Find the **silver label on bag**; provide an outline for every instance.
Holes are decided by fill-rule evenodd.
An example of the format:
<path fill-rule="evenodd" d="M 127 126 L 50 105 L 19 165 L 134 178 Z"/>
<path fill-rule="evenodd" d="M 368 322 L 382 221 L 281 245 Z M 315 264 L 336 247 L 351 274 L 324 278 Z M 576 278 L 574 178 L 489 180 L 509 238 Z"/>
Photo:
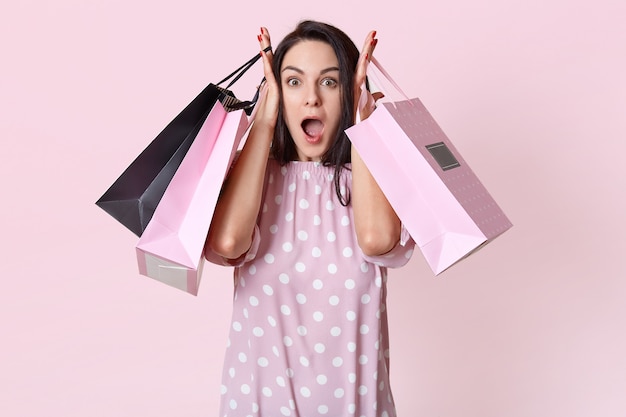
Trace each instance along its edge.
<path fill-rule="evenodd" d="M 460 166 L 460 164 L 447 146 L 443 142 L 439 142 L 429 145 L 427 145 L 426 148 L 431 154 L 439 165 L 444 171 L 456 168 Z"/>

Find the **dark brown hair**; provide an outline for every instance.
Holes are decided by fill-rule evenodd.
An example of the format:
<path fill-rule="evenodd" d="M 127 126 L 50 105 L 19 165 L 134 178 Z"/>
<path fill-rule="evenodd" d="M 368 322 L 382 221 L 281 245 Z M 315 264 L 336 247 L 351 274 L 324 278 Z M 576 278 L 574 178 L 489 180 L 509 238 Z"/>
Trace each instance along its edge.
<path fill-rule="evenodd" d="M 334 182 L 337 195 L 342 205 L 349 205 L 350 195 L 343 196 L 340 191 L 340 174 L 345 164 L 351 162 L 351 144 L 344 131 L 354 124 L 354 76 L 360 53 L 353 41 L 342 31 L 329 24 L 307 20 L 299 23 L 294 31 L 287 35 L 275 49 L 273 60 L 273 70 L 276 80 L 280 81 L 280 70 L 285 55 L 291 47 L 304 40 L 313 40 L 325 42 L 333 48 L 339 64 L 339 82 L 341 90 L 341 113 L 339 125 L 336 135 L 331 145 L 321 158 L 322 165 L 334 167 Z M 298 158 L 294 141 L 285 122 L 282 97 L 282 83 L 278 82 L 281 93 L 281 101 L 272 146 L 272 156 L 281 164 L 285 164 Z"/>

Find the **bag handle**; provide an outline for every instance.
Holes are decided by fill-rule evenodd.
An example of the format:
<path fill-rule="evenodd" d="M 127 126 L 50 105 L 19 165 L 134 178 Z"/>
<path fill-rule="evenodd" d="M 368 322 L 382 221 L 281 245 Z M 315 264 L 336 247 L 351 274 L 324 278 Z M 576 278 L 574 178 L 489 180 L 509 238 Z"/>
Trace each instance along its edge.
<path fill-rule="evenodd" d="M 367 71 L 367 77 L 365 82 L 360 86 L 361 92 L 356 110 L 356 122 L 361 121 L 361 113 L 367 109 L 370 114 L 376 107 L 375 101 L 369 90 L 369 86 L 367 84 L 369 78 L 375 79 L 374 85 L 384 92 L 386 91 L 377 73 L 372 70 L 368 64 Z M 391 84 L 410 105 L 414 105 L 409 98 L 391 76 L 384 68 L 376 58 L 372 56 L 370 63 L 379 71 L 389 84 Z"/>
<path fill-rule="evenodd" d="M 410 99 L 380 63 L 375 57 L 371 57 L 371 62 L 375 67 L 392 86 L 399 92 L 402 97 L 408 101 Z M 377 81 L 381 80 L 375 72 L 370 70 L 368 65 L 368 72 L 367 70 L 368 75 L 375 79 Z M 383 83 L 379 82 L 374 84 L 379 88 L 383 89 Z"/>
<path fill-rule="evenodd" d="M 238 80 L 260 59 L 261 55 L 257 54 L 237 69 L 216 84 L 219 85 L 225 82 L 231 78 L 236 75 L 236 77 L 224 88 L 228 89 Z M 273 47 L 269 46 L 262 51 L 266 52 L 270 52 Z"/>
<path fill-rule="evenodd" d="M 227 108 L 231 110 L 239 110 L 243 109 L 249 115 L 250 115 L 259 97 L 259 90 L 258 88 L 252 100 L 246 101 L 241 101 L 235 98 L 234 94 L 228 90 L 234 83 L 238 80 L 260 59 L 261 55 L 257 54 L 252 58 L 216 84 L 222 92 L 221 97 L 229 100 Z M 234 75 L 236 77 L 224 88 L 218 86 L 233 77 Z M 272 47 L 268 46 L 262 51 L 267 52 L 271 51 Z"/>

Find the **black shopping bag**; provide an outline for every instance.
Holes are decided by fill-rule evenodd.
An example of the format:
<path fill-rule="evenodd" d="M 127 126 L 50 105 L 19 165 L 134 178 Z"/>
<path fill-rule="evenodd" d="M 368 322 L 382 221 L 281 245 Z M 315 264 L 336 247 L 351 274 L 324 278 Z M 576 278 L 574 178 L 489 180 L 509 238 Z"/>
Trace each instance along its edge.
<path fill-rule="evenodd" d="M 163 130 L 128 167 L 95 204 L 100 207 L 138 236 L 142 235 L 166 189 L 210 111 L 218 99 L 228 111 L 243 109 L 250 115 L 259 93 L 250 101 L 239 101 L 229 89 L 260 57 L 258 54 L 217 84 L 210 84 L 166 126 Z M 225 89 L 218 86 L 234 77 Z"/>

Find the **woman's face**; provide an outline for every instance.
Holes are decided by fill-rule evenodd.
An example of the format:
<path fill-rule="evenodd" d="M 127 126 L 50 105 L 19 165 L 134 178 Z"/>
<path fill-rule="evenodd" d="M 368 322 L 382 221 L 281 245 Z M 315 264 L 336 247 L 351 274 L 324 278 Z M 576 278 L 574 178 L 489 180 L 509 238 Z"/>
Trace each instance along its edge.
<path fill-rule="evenodd" d="M 284 116 L 286 124 L 295 143 L 298 159 L 302 161 L 320 161 L 325 152 L 329 149 L 337 133 L 341 116 L 341 87 L 339 83 L 339 75 L 338 60 L 331 46 L 324 42 L 312 40 L 304 40 L 291 47 L 284 56 L 281 68 L 280 78 L 284 107 Z"/>

